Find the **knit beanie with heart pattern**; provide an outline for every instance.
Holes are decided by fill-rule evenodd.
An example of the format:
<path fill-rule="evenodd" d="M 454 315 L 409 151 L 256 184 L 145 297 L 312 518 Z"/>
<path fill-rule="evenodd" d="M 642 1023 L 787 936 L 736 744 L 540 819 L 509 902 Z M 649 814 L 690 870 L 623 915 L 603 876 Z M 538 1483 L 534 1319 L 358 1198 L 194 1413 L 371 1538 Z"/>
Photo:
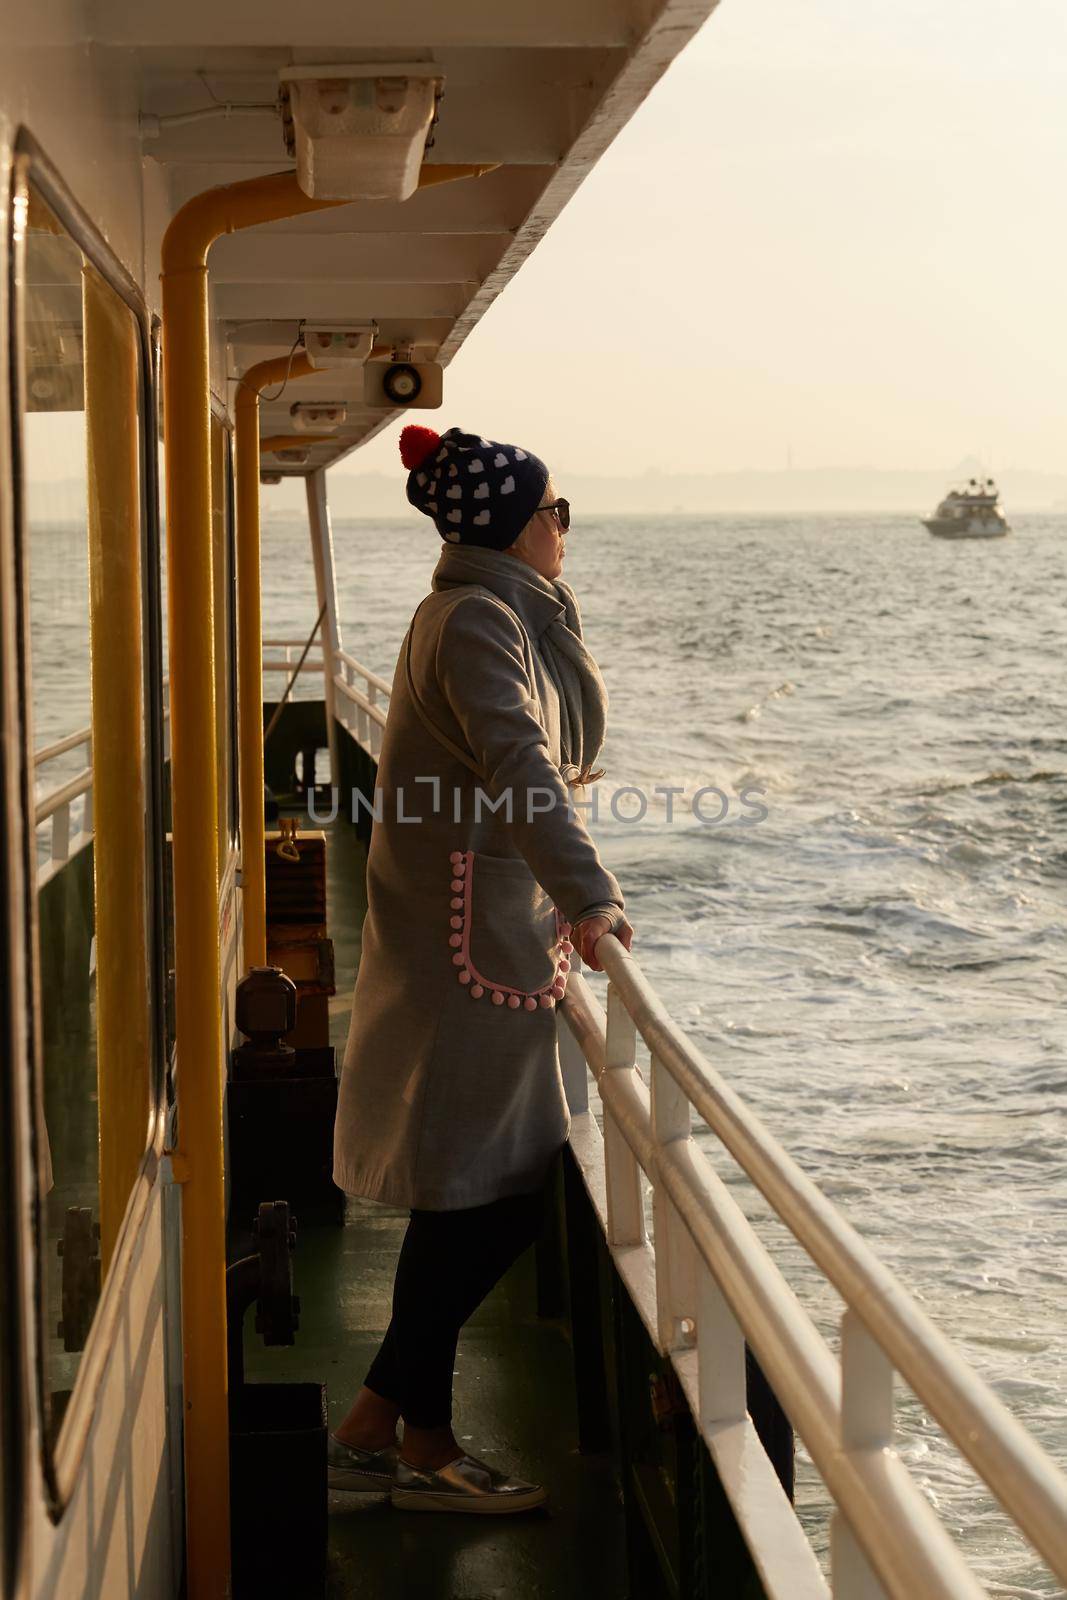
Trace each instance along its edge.
<path fill-rule="evenodd" d="M 432 519 L 445 541 L 502 550 L 513 544 L 540 504 L 550 473 L 541 459 L 525 450 L 453 428 L 442 434 L 412 424 L 403 429 L 399 440 L 402 463 L 409 468 L 407 495 L 409 502 Z"/>

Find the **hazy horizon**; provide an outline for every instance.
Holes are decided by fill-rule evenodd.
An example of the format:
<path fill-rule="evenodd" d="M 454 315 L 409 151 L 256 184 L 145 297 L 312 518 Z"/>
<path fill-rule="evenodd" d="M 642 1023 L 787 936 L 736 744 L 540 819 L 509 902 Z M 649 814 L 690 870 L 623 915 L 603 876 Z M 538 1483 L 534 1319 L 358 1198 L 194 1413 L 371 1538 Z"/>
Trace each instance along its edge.
<path fill-rule="evenodd" d="M 633 513 L 644 518 L 679 513 L 689 517 L 755 516 L 764 518 L 806 516 L 906 517 L 916 520 L 933 509 L 950 483 L 960 481 L 961 473 L 934 469 L 925 472 L 803 469 L 762 472 L 738 470 L 714 474 L 674 474 L 652 468 L 630 475 L 557 474 L 557 487 L 572 503 L 576 528 L 592 518 Z M 405 503 L 403 471 L 373 469 L 356 474 L 333 471 L 329 479 L 329 499 L 335 519 L 407 520 L 422 524 L 426 520 Z M 1067 473 L 1045 474 L 1007 469 L 1001 476 L 1002 503 L 1011 521 L 1021 516 L 1063 517 L 1067 512 Z M 303 483 L 292 482 L 263 490 L 263 518 L 306 516 Z"/>

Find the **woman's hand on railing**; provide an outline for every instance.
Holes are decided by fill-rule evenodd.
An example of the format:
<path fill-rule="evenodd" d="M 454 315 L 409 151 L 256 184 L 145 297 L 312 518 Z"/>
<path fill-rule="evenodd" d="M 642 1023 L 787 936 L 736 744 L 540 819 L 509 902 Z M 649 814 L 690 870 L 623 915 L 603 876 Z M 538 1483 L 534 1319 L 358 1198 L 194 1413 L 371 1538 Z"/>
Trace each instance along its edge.
<path fill-rule="evenodd" d="M 573 926 L 571 940 L 583 963 L 595 971 L 603 970 L 601 963 L 597 960 L 595 952 L 597 943 L 604 934 L 610 932 L 612 927 L 611 919 L 603 915 L 594 915 L 581 920 Z M 628 952 L 631 948 L 634 930 L 624 917 L 615 929 L 615 934 Z"/>

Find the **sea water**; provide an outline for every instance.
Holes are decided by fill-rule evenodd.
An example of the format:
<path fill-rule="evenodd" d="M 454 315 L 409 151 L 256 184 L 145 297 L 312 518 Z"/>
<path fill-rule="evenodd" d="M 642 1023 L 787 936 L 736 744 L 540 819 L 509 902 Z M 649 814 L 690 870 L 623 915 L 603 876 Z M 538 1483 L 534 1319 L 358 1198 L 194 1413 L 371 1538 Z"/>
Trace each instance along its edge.
<path fill-rule="evenodd" d="M 680 1025 L 888 1264 L 1023 1424 L 1067 1466 L 1067 712 L 1067 517 L 1016 516 L 1011 537 L 987 543 L 937 541 L 913 517 L 583 517 L 578 513 L 564 564 L 611 698 L 596 840 L 624 890 L 639 962 Z M 426 591 L 439 544 L 429 525 L 339 522 L 333 533 L 345 648 L 389 679 L 411 610 Z M 1044 1596 L 1059 1592 L 922 1406 L 898 1383 L 898 1447 L 993 1595 Z M 840 1303 L 708 1135 L 704 1142 L 825 1334 L 835 1342 Z M 304 636 L 317 614 L 312 589 L 293 591 L 293 529 L 275 526 L 265 534 L 265 631 Z M 827 1547 L 827 1498 L 801 1450 L 797 1501 L 821 1552 Z"/>
<path fill-rule="evenodd" d="M 912 517 L 582 517 L 568 537 L 565 575 L 580 599 L 587 641 L 603 670 L 611 700 L 596 840 L 624 890 L 639 963 L 689 1036 L 873 1246 L 1020 1421 L 1067 1467 L 1067 1007 L 1067 671 L 1064 666 L 1067 517 L 1014 516 L 1014 534 L 996 542 L 939 542 Z M 409 616 L 427 588 L 440 543 L 427 522 L 337 522 L 333 541 L 345 648 L 389 679 Z M 1060 1593 L 920 1404 L 898 1384 L 898 1448 L 994 1596 L 1046 1596 Z M 33 546 L 33 607 L 64 627 L 65 648 L 39 662 L 33 685 L 38 747 L 89 722 L 84 531 L 61 529 Z M 264 532 L 264 635 L 304 639 L 318 614 L 303 525 L 268 518 Z M 821 1328 L 834 1343 L 840 1304 L 709 1135 L 702 1141 Z M 828 1500 L 801 1449 L 797 1503 L 822 1555 L 827 1547 Z M 313 673 L 295 692 L 321 697 L 321 675 Z M 61 759 L 73 772 L 85 764 L 83 749 Z"/>

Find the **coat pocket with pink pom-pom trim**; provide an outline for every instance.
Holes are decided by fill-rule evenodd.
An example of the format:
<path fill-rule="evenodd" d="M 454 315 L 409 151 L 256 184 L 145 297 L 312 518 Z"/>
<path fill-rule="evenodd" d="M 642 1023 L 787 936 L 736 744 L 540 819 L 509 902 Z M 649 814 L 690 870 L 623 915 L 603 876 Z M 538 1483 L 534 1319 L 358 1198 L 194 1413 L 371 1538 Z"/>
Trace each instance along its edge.
<path fill-rule="evenodd" d="M 449 856 L 450 890 L 449 946 L 458 979 L 473 1000 L 530 1011 L 553 1006 L 564 995 L 572 948 L 569 925 L 520 857 L 494 857 L 480 852 L 454 850 Z"/>

